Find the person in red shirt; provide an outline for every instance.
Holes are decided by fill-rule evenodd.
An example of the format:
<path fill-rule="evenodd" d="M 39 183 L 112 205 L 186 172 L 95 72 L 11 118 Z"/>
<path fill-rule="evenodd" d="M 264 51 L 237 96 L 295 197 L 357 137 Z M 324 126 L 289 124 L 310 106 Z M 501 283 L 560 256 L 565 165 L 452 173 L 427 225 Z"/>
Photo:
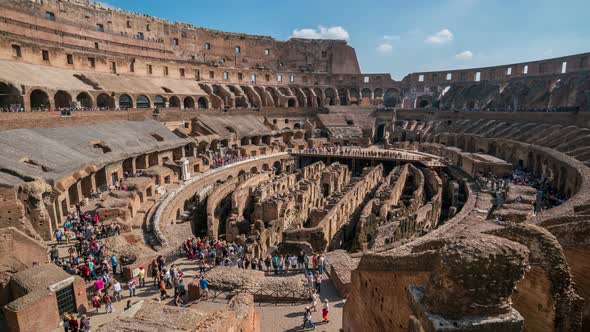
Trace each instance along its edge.
<path fill-rule="evenodd" d="M 90 278 L 91 274 L 90 268 L 85 264 L 83 264 L 80 268 L 81 274 L 82 276 L 86 282 L 86 283 L 90 282 Z"/>

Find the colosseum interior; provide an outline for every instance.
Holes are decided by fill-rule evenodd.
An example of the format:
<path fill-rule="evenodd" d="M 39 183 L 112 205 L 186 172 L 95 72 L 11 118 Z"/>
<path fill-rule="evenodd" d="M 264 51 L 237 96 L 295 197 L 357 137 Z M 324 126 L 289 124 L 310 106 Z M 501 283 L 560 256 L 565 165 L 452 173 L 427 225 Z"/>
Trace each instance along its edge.
<path fill-rule="evenodd" d="M 362 73 L 355 50 L 342 40 L 292 38 L 284 42 L 270 37 L 218 31 L 118 9 L 85 0 L 0 0 L 0 331 L 76 331 L 90 320 L 93 331 L 297 331 L 313 304 L 311 319 L 321 331 L 590 331 L 590 193 L 590 53 L 482 68 L 412 73 L 397 81 L 388 73 Z M 320 318 L 329 301 L 329 323 Z"/>

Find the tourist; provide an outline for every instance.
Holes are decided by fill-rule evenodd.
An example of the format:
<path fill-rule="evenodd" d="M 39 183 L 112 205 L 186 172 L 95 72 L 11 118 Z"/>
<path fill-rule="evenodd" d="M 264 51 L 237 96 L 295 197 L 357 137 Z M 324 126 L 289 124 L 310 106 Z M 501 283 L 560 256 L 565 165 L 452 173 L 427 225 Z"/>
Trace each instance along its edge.
<path fill-rule="evenodd" d="M 201 276 L 201 277 L 199 281 L 199 285 L 202 292 L 202 294 L 205 298 L 205 300 L 208 299 L 209 290 L 208 289 L 208 284 L 209 282 L 206 278 L 205 280 L 205 276 Z"/>
<path fill-rule="evenodd" d="M 102 299 L 105 305 L 105 312 L 107 313 L 111 313 L 114 311 L 112 306 L 112 302 L 108 292 L 105 292 L 103 299 Z"/>
<path fill-rule="evenodd" d="M 292 271 L 295 271 L 296 267 L 297 269 L 298 261 L 298 257 L 294 255 L 289 258 Z"/>
<path fill-rule="evenodd" d="M 114 280 L 113 288 L 114 294 L 113 296 L 114 298 L 117 302 L 121 300 L 121 293 L 122 289 L 121 285 L 118 280 Z"/>
<path fill-rule="evenodd" d="M 153 284 L 154 286 L 158 285 L 159 276 L 159 272 L 157 260 L 154 259 L 151 264 L 151 272 L 153 280 Z"/>
<path fill-rule="evenodd" d="M 318 258 L 318 271 L 320 275 L 322 275 L 324 270 L 325 262 L 325 256 L 324 258 L 323 254 L 320 254 Z"/>
<path fill-rule="evenodd" d="M 201 259 L 200 261 L 199 268 L 199 272 L 201 275 L 205 273 L 206 269 L 206 267 L 204 259 Z"/>
<path fill-rule="evenodd" d="M 70 315 L 67 313 L 65 313 L 62 320 L 63 325 L 64 329 L 65 332 L 69 332 L 70 330 Z"/>
<path fill-rule="evenodd" d="M 138 275 L 139 281 L 139 287 L 145 287 L 145 271 L 143 267 L 144 266 L 139 266 L 139 271 Z"/>
<path fill-rule="evenodd" d="M 303 329 L 307 328 L 308 322 L 312 328 L 315 329 L 315 325 L 312 319 L 311 309 L 308 307 L 305 308 L 304 318 L 304 322 L 302 327 Z"/>
<path fill-rule="evenodd" d="M 323 306 L 322 311 L 323 322 L 328 323 L 329 323 L 329 315 L 328 317 L 329 311 L 329 305 L 327 297 L 325 300 L 324 298 L 324 302 Z"/>
<path fill-rule="evenodd" d="M 131 300 L 128 300 L 124 309 L 125 311 L 131 308 L 132 307 Z"/>
<path fill-rule="evenodd" d="M 62 244 L 63 240 L 63 233 L 60 228 L 57 228 L 54 233 L 58 244 Z"/>
<path fill-rule="evenodd" d="M 167 297 L 166 284 L 165 280 L 162 278 L 161 277 L 159 284 L 160 296 L 160 300 L 164 300 Z"/>
<path fill-rule="evenodd" d="M 322 276 L 317 270 L 314 275 L 315 289 L 318 294 L 320 294 L 322 278 Z"/>
<path fill-rule="evenodd" d="M 302 272 L 303 272 L 304 265 L 305 261 L 305 256 L 303 252 L 304 251 L 300 251 L 299 255 L 297 257 L 297 266 L 301 273 Z"/>
<path fill-rule="evenodd" d="M 270 272 L 271 263 L 271 259 L 268 255 L 264 261 L 265 266 L 266 268 L 266 272 Z M 276 275 L 276 272 L 275 273 Z"/>
<path fill-rule="evenodd" d="M 313 308 L 313 311 L 316 312 L 317 310 L 317 306 L 319 299 L 319 295 L 314 291 L 312 291 L 311 298 L 312 296 L 312 301 L 311 308 Z"/>
<path fill-rule="evenodd" d="M 118 262 L 116 257 L 113 253 L 110 258 L 113 274 L 116 274 L 117 272 Z"/>
<path fill-rule="evenodd" d="M 57 262 L 55 261 L 59 260 L 59 252 L 57 246 L 53 245 L 51 250 L 50 253 L 50 258 L 52 262 Z"/>
<path fill-rule="evenodd" d="M 182 297 L 183 300 L 186 293 L 186 287 L 183 281 L 183 279 L 180 279 L 177 287 L 178 291 L 178 295 Z"/>
<path fill-rule="evenodd" d="M 314 289 L 314 279 L 315 281 L 312 271 L 309 271 L 307 276 L 306 277 L 307 284 L 310 289 Z"/>
<path fill-rule="evenodd" d="M 279 255 L 278 259 L 278 263 L 279 273 L 281 274 L 285 273 L 284 268 L 284 259 L 282 255 Z"/>
<path fill-rule="evenodd" d="M 81 331 L 84 332 L 90 332 L 90 319 L 84 314 L 81 319 L 80 322 Z"/>
<path fill-rule="evenodd" d="M 95 312 L 98 313 L 101 306 L 100 298 L 98 294 L 96 292 L 92 299 L 92 305 L 94 309 L 95 307 Z"/>
<path fill-rule="evenodd" d="M 129 293 L 129 297 L 133 297 L 135 296 L 136 288 L 136 277 L 133 277 L 128 283 Z"/>
<path fill-rule="evenodd" d="M 69 323 L 70 331 L 73 332 L 78 332 L 79 328 L 79 324 L 77 319 L 75 315 L 76 314 L 72 314 L 71 316 L 70 314 L 70 319 Z"/>
<path fill-rule="evenodd" d="M 279 259 L 275 253 L 272 258 L 272 265 L 274 270 L 274 274 L 276 275 L 278 274 L 279 264 Z"/>
<path fill-rule="evenodd" d="M 97 279 L 94 283 L 95 292 L 100 296 L 102 293 L 103 288 L 104 290 L 104 283 L 102 279 Z"/>

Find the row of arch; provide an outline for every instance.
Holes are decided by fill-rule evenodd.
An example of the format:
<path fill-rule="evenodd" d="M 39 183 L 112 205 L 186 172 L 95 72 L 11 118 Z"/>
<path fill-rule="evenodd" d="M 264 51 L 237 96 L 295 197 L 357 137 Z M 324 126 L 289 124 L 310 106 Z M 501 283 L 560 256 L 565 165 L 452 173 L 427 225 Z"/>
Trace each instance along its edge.
<path fill-rule="evenodd" d="M 214 84 L 210 86 L 202 84 L 209 98 L 202 96 L 195 99 L 191 96 L 182 97 L 157 95 L 151 97 L 145 94 L 141 94 L 134 97 L 128 94 L 115 95 L 103 92 L 94 97 L 89 92 L 81 92 L 74 96 L 67 91 L 58 90 L 51 99 L 49 93 L 41 89 L 34 89 L 29 96 L 30 107 L 34 110 L 53 107 L 58 108 L 67 108 L 78 105 L 85 108 L 113 108 L 117 107 L 126 108 L 171 108 L 200 109 L 232 107 L 316 107 L 360 104 L 362 99 L 367 98 L 373 100 L 383 99 L 385 102 L 393 100 L 393 105 L 399 101 L 399 91 L 392 89 L 385 90 L 378 88 L 373 90 L 366 88 L 359 90 L 355 88 L 336 88 L 287 87 L 239 86 Z M 25 105 L 24 98 L 20 91 L 11 84 L 0 82 L 0 107 L 6 107 L 17 104 Z"/>
<path fill-rule="evenodd" d="M 194 108 L 205 109 L 209 108 L 209 102 L 207 98 L 203 96 L 199 97 L 195 100 L 192 96 L 186 96 L 183 98 L 176 96 L 167 96 L 158 95 L 154 96 L 152 101 L 149 96 L 142 94 L 138 95 L 134 98 L 128 94 L 122 94 L 116 97 L 108 93 L 100 93 L 94 98 L 89 92 L 80 92 L 75 96 L 64 90 L 58 90 L 51 98 L 49 93 L 41 89 L 33 89 L 29 95 L 29 102 L 31 110 L 47 109 L 52 106 L 56 108 L 68 108 L 79 105 L 80 107 L 89 108 L 95 107 L 102 108 L 115 108 L 117 105 L 122 108 L 148 108 L 152 107 L 163 108 L 179 108 L 192 109 Z M 12 105 L 26 105 L 25 98 L 18 89 L 11 84 L 0 82 L 0 107 L 8 108 Z"/>
<path fill-rule="evenodd" d="M 313 88 L 309 87 L 302 87 L 246 86 L 201 83 L 201 86 L 206 93 L 208 93 L 213 103 L 213 108 L 233 107 L 238 108 L 261 107 L 319 107 L 328 106 L 361 104 L 363 99 L 367 99 L 371 101 L 381 101 L 395 106 L 399 101 L 400 92 L 396 89 L 392 88 L 388 89 L 377 88 L 373 90 L 368 88 L 360 90 L 356 88 L 337 88 L 328 87 L 323 89 L 318 87 Z"/>

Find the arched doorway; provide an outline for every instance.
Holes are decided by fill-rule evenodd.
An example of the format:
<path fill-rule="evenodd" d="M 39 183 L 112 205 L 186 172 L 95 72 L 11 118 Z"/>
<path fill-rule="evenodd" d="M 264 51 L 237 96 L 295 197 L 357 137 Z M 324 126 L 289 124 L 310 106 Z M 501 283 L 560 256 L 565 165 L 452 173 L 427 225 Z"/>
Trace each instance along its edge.
<path fill-rule="evenodd" d="M 380 88 L 378 88 L 374 90 L 374 97 L 375 99 L 382 98 L 383 98 L 383 90 Z"/>
<path fill-rule="evenodd" d="M 21 107 L 23 107 L 23 99 L 20 92 L 16 87 L 11 84 L 0 82 L 0 108 L 15 110 L 20 110 Z"/>
<path fill-rule="evenodd" d="M 288 107 L 294 107 L 296 106 L 296 102 L 295 99 L 292 98 L 288 100 Z"/>
<path fill-rule="evenodd" d="M 338 94 L 340 98 L 340 105 L 347 105 L 349 104 L 347 94 L 347 90 L 342 88 L 338 90 Z"/>
<path fill-rule="evenodd" d="M 429 101 L 424 99 L 419 101 L 418 108 L 427 108 L 429 105 Z"/>
<path fill-rule="evenodd" d="M 375 143 L 382 141 L 384 137 L 385 128 L 385 124 L 381 124 L 377 126 L 377 127 L 375 135 L 374 142 Z"/>
<path fill-rule="evenodd" d="M 273 169 L 275 170 L 275 174 L 278 175 L 282 172 L 282 165 L 280 161 L 275 161 L 273 164 Z"/>
<path fill-rule="evenodd" d="M 325 91 L 325 95 L 327 99 L 326 102 L 331 106 L 332 106 L 336 105 L 337 101 L 336 100 L 336 94 L 335 90 L 331 88 L 327 88 Z"/>
<path fill-rule="evenodd" d="M 185 109 L 194 109 L 195 105 L 194 100 L 192 97 L 188 96 L 184 98 L 183 104 Z"/>
<path fill-rule="evenodd" d="M 360 102 L 360 95 L 359 91 L 355 88 L 351 88 L 350 90 L 349 88 L 350 102 L 352 104 L 356 104 L 357 106 Z"/>
<path fill-rule="evenodd" d="M 172 108 L 180 108 L 180 99 L 176 96 L 171 96 L 169 99 L 169 107 Z"/>
<path fill-rule="evenodd" d="M 200 97 L 198 100 L 198 108 L 201 109 L 207 109 L 208 107 L 208 102 L 206 98 L 204 97 Z"/>
<path fill-rule="evenodd" d="M 30 95 L 30 102 L 32 111 L 36 111 L 48 108 L 50 107 L 49 99 L 48 95 L 45 91 L 36 89 L 38 90 L 33 90 Z"/>
<path fill-rule="evenodd" d="M 154 107 L 159 108 L 165 108 L 166 106 L 166 99 L 162 96 L 158 95 L 154 97 Z M 149 104 L 148 105 L 146 108 L 149 107 Z M 139 101 L 138 104 L 139 106 Z M 147 102 L 149 103 L 149 101 Z"/>
<path fill-rule="evenodd" d="M 55 94 L 54 99 L 56 109 L 57 108 L 68 108 L 72 106 L 72 98 L 70 94 L 62 90 L 60 90 Z"/>
<path fill-rule="evenodd" d="M 399 92 L 393 89 L 389 89 L 385 91 L 384 102 L 384 106 L 389 107 L 394 107 L 398 104 L 398 100 Z"/>
<path fill-rule="evenodd" d="M 371 99 L 371 90 L 367 88 L 363 88 L 365 89 L 362 89 L 361 94 L 363 99 L 367 98 L 370 99 Z"/>
<path fill-rule="evenodd" d="M 139 95 L 136 99 L 136 107 L 139 108 L 149 108 L 151 105 L 150 101 L 148 97 L 144 95 Z"/>
<path fill-rule="evenodd" d="M 89 94 L 85 92 L 82 92 L 77 95 L 76 99 L 80 107 L 87 108 L 91 108 L 92 106 L 92 100 Z"/>
<path fill-rule="evenodd" d="M 115 107 L 114 100 L 114 98 L 105 93 L 101 93 L 101 94 L 97 96 L 97 107 L 102 108 L 111 108 L 111 109 Z"/>
<path fill-rule="evenodd" d="M 123 109 L 129 108 L 133 108 L 133 103 L 132 99 L 129 95 L 125 94 L 124 94 L 119 97 L 119 107 Z"/>

